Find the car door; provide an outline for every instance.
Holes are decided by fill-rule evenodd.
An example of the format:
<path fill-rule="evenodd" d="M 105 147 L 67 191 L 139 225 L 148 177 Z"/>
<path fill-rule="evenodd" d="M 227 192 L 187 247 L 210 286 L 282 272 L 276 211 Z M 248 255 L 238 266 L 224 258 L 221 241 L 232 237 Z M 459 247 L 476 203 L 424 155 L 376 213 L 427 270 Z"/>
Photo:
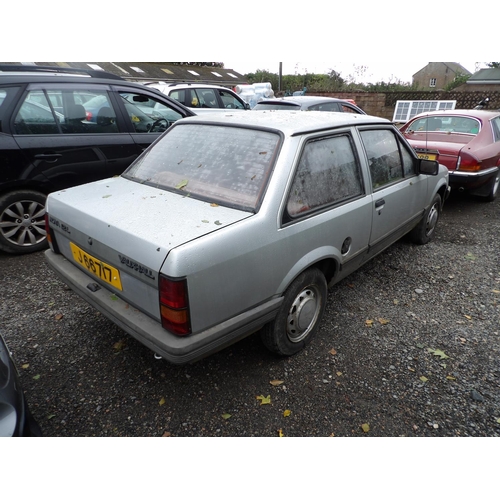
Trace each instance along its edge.
<path fill-rule="evenodd" d="M 371 197 L 366 194 L 365 183 L 359 160 L 351 133 L 347 131 L 307 141 L 303 148 L 296 172 L 288 196 L 284 221 L 287 226 L 285 234 L 290 230 L 299 230 L 300 234 L 294 241 L 294 251 L 297 246 L 298 255 L 303 256 L 312 248 L 314 253 L 321 249 L 334 249 L 335 258 L 339 259 L 339 272 L 335 278 L 340 279 L 358 267 L 363 260 L 368 248 L 372 220 L 371 215 Z"/>
<path fill-rule="evenodd" d="M 416 159 L 407 146 L 392 128 L 377 128 L 373 129 L 360 130 L 360 134 L 368 163 L 372 187 L 372 227 L 369 244 L 370 248 L 367 258 L 370 258 L 394 242 L 409 231 L 424 213 L 427 189 L 427 176 L 416 174 Z"/>
<path fill-rule="evenodd" d="M 12 115 L 11 126 L 13 137 L 31 164 L 30 172 L 23 174 L 49 184 L 49 191 L 61 189 L 121 174 L 137 155 L 137 148 L 129 133 L 119 126 L 107 90 L 102 86 L 94 85 L 84 88 L 70 84 L 34 84 L 29 87 Z M 95 114 L 90 118 L 85 106 L 92 100 L 87 99 L 89 92 L 99 99 L 100 107 L 94 109 Z M 81 104 L 80 94 L 85 94 L 86 105 Z"/>

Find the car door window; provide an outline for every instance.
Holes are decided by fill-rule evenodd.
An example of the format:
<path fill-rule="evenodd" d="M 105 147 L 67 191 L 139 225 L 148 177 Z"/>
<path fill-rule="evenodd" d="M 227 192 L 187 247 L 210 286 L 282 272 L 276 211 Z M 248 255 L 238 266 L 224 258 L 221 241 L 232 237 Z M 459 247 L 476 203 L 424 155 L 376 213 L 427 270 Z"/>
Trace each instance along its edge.
<path fill-rule="evenodd" d="M 245 105 L 241 102 L 233 95 L 230 92 L 222 90 L 219 90 L 219 96 L 221 97 L 224 107 L 230 109 L 245 109 Z"/>
<path fill-rule="evenodd" d="M 309 107 L 309 110 L 320 111 L 324 111 L 337 112 L 341 111 L 341 110 L 338 103 L 336 102 L 331 102 L 327 103 L 323 103 L 314 105 Z"/>
<path fill-rule="evenodd" d="M 494 137 L 494 141 L 496 142 L 500 141 L 500 117 L 495 117 L 491 122 L 493 130 Z"/>
<path fill-rule="evenodd" d="M 339 135 L 331 137 L 310 141 L 304 147 L 289 195 L 287 205 L 288 214 L 293 217 L 303 213 L 332 204 L 338 203 L 363 194 L 363 189 L 359 165 L 349 135 Z"/>
<path fill-rule="evenodd" d="M 38 90 L 29 92 L 16 115 L 14 119 L 14 130 L 16 134 L 24 135 L 37 134 L 59 134 L 59 128 L 52 110 L 46 95 L 42 90 Z M 58 118 L 59 122 L 64 121 L 64 116 L 59 114 Z"/>
<path fill-rule="evenodd" d="M 145 94 L 126 92 L 119 92 L 120 96 L 125 107 L 127 114 L 136 132 L 143 133 L 157 132 L 160 133 L 164 131 L 173 123 L 182 117 L 182 115 L 159 100 L 157 100 Z"/>
<path fill-rule="evenodd" d="M 213 89 L 196 89 L 196 96 L 198 100 L 198 107 L 205 108 L 218 108 L 219 106 L 217 98 Z"/>
<path fill-rule="evenodd" d="M 378 129 L 362 131 L 361 135 L 368 160 L 370 173 L 374 190 L 378 189 L 388 184 L 396 182 L 403 178 L 403 164 L 397 139 L 391 130 Z"/>

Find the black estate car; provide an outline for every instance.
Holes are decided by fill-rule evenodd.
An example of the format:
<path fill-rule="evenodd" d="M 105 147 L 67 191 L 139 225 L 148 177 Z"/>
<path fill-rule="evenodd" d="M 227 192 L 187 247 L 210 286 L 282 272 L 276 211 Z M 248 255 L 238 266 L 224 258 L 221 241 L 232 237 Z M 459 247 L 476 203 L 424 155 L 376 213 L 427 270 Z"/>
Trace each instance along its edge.
<path fill-rule="evenodd" d="M 45 222 L 45 199 L 50 192 L 121 174 L 135 158 L 177 120 L 194 114 L 191 110 L 157 90 L 101 71 L 85 71 L 33 66 L 0 65 L 0 250 L 11 253 L 29 253 L 46 247 Z"/>

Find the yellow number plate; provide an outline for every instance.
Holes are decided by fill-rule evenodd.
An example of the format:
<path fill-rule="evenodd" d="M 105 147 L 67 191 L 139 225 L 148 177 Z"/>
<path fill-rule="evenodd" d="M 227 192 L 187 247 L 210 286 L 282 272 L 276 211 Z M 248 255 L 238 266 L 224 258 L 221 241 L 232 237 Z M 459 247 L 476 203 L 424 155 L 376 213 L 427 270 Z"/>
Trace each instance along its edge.
<path fill-rule="evenodd" d="M 437 155 L 436 154 L 418 153 L 417 152 L 418 157 L 422 159 L 430 160 L 434 161 L 437 159 Z"/>
<path fill-rule="evenodd" d="M 110 265 L 92 256 L 84 251 L 76 245 L 70 242 L 70 247 L 75 261 L 80 265 L 100 279 L 121 291 L 122 289 L 122 285 L 119 271 Z"/>

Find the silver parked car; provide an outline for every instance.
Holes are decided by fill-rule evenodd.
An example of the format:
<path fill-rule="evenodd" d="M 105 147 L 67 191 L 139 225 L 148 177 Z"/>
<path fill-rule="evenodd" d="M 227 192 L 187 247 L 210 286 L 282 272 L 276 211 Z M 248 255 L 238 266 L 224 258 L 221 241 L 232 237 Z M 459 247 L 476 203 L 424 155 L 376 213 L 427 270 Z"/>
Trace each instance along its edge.
<path fill-rule="evenodd" d="M 329 97 L 325 97 L 308 95 L 306 96 L 303 95 L 299 96 L 289 96 L 278 98 L 261 99 L 252 110 L 273 110 L 277 111 L 288 110 L 322 111 L 331 112 L 342 112 L 360 114 L 366 114 L 363 110 L 356 105 L 353 100 L 347 100 Z"/>
<path fill-rule="evenodd" d="M 399 132 L 388 120 L 350 113 L 294 112 L 258 112 L 208 115 L 178 121 L 120 176 L 54 193 L 47 200 L 47 228 L 51 249 L 45 253 L 49 264 L 73 290 L 119 326 L 168 361 L 179 364 L 196 361 L 260 329 L 264 344 L 279 355 L 291 355 L 303 349 L 318 329 L 327 298 L 327 286 L 332 286 L 408 232 L 418 245 L 431 240 L 448 190 L 448 170 L 434 161 L 420 159 Z"/>

